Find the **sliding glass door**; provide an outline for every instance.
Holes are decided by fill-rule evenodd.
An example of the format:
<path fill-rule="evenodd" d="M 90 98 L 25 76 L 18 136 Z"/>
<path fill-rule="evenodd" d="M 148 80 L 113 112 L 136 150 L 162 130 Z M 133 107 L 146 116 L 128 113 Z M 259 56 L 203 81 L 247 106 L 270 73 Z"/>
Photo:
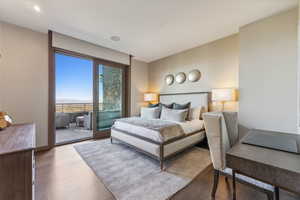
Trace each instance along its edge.
<path fill-rule="evenodd" d="M 54 53 L 55 59 L 55 115 L 55 144 L 58 145 L 93 138 L 92 119 L 91 117 L 93 109 L 93 60 L 60 52 Z"/>
<path fill-rule="evenodd" d="M 94 133 L 99 135 L 100 133 L 104 136 L 108 133 L 115 120 L 124 116 L 125 116 L 125 80 L 125 66 L 119 65 L 112 63 L 97 60 L 94 64 L 94 68 L 96 76 L 94 82 L 94 113 L 96 114 L 94 120 Z"/>
<path fill-rule="evenodd" d="M 110 135 L 110 129 L 116 119 L 123 117 L 128 116 L 130 98 L 129 73 L 130 66 L 113 62 L 103 60 L 90 56 L 62 49 L 52 48 L 50 63 L 49 74 L 49 121 L 49 140 L 50 146 L 65 144 L 95 138 L 104 138 Z"/>

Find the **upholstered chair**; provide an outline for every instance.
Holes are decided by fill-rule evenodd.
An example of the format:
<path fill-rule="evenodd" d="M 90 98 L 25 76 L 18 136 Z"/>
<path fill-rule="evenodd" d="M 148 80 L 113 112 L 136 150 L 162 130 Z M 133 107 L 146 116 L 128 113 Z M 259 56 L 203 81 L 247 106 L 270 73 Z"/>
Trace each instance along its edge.
<path fill-rule="evenodd" d="M 91 116 L 93 116 L 93 112 L 90 112 L 86 115 L 84 115 L 84 128 L 88 130 L 92 130 L 93 117 Z"/>
<path fill-rule="evenodd" d="M 273 199 L 275 188 L 271 185 L 264 183 L 246 176 L 235 173 L 232 169 L 226 167 L 226 152 L 235 144 L 240 141 L 239 140 L 238 123 L 237 112 L 210 112 L 203 115 L 206 132 L 207 137 L 212 161 L 214 170 L 214 180 L 213 187 L 211 195 L 214 199 L 217 189 L 220 174 L 225 176 L 226 182 L 228 177 L 235 176 L 236 178 L 232 180 L 237 180 L 238 182 L 253 186 L 261 191 L 266 193 L 269 200 Z M 233 181 L 233 199 L 236 199 L 235 181 Z"/>
<path fill-rule="evenodd" d="M 58 128 L 67 128 L 69 126 L 70 122 L 70 117 L 68 113 L 56 112 L 55 115 L 55 127 Z"/>

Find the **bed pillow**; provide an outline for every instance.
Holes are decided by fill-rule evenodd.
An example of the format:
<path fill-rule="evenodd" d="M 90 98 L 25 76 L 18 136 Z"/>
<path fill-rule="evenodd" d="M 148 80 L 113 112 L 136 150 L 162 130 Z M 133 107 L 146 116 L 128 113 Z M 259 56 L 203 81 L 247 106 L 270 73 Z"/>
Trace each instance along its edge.
<path fill-rule="evenodd" d="M 160 105 L 160 103 L 155 104 L 149 103 L 148 107 L 150 108 L 159 107 Z"/>
<path fill-rule="evenodd" d="M 168 104 L 159 103 L 160 108 L 162 109 L 163 107 L 167 108 L 172 109 L 174 105 L 174 103 Z"/>
<path fill-rule="evenodd" d="M 188 115 L 188 120 L 192 121 L 193 120 L 197 120 L 201 119 L 202 109 L 202 107 L 198 107 L 194 108 L 191 108 Z"/>
<path fill-rule="evenodd" d="M 160 116 L 160 109 L 159 107 L 151 108 L 146 107 L 142 107 L 141 110 L 141 118 L 148 119 L 158 119 Z"/>
<path fill-rule="evenodd" d="M 173 109 L 190 109 L 191 103 L 192 102 L 189 102 L 185 104 L 179 104 L 175 103 L 174 102 Z"/>
<path fill-rule="evenodd" d="M 180 104 L 174 103 L 173 105 L 173 109 L 179 110 L 183 109 L 187 109 L 187 116 L 186 120 L 189 120 L 189 114 L 190 116 L 189 112 L 190 113 L 191 102 L 189 102 L 185 104 Z"/>
<path fill-rule="evenodd" d="M 178 122 L 182 122 L 186 121 L 188 111 L 186 110 L 188 109 L 182 109 L 178 110 L 166 108 L 167 107 L 162 107 L 162 109 L 160 117 L 161 120 L 165 120 Z"/>
<path fill-rule="evenodd" d="M 161 113 L 163 108 L 167 108 L 172 109 L 174 104 L 175 103 L 167 104 L 159 103 L 160 113 L 160 117 L 161 115 Z"/>

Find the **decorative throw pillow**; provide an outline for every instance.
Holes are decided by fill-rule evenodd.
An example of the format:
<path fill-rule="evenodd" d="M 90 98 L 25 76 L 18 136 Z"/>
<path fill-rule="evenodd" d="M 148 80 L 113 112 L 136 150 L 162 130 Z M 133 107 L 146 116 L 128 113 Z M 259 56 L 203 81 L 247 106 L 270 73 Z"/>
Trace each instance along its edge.
<path fill-rule="evenodd" d="M 141 110 L 141 118 L 148 119 L 158 119 L 160 116 L 160 109 L 159 107 L 151 108 L 146 107 L 142 107 Z"/>
<path fill-rule="evenodd" d="M 185 104 L 180 104 L 174 103 L 173 108 L 174 109 L 178 110 L 179 109 L 187 109 L 188 113 L 187 116 L 187 120 L 189 120 L 188 116 L 189 116 L 191 104 L 191 102 L 189 102 Z"/>
<path fill-rule="evenodd" d="M 159 103 L 160 112 L 160 116 L 163 108 L 167 108 L 172 109 L 174 104 L 175 103 L 167 104 Z"/>
<path fill-rule="evenodd" d="M 164 107 L 162 107 L 162 109 L 160 119 L 162 120 L 166 120 L 178 122 L 182 122 L 186 121 L 187 115 L 187 109 L 183 109 L 179 110 L 171 109 Z"/>
<path fill-rule="evenodd" d="M 155 104 L 149 103 L 148 107 L 150 108 L 159 107 L 160 103 Z"/>
<path fill-rule="evenodd" d="M 191 105 L 191 102 L 189 102 L 185 104 L 180 104 L 174 103 L 173 108 L 174 109 L 189 109 Z"/>
<path fill-rule="evenodd" d="M 160 108 L 162 109 L 163 107 L 167 108 L 172 109 L 174 105 L 174 103 L 168 104 L 159 103 Z"/>
<path fill-rule="evenodd" d="M 202 108 L 203 107 L 197 107 L 195 108 L 191 108 L 189 112 L 188 119 L 188 120 L 192 121 L 190 120 L 197 120 L 195 119 L 199 120 L 201 118 Z"/>

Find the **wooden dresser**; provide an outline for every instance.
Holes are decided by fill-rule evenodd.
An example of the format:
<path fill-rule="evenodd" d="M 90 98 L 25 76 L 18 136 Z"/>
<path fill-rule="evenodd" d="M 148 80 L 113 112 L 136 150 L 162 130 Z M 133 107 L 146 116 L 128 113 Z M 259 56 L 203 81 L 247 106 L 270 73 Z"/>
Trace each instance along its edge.
<path fill-rule="evenodd" d="M 0 200 L 34 200 L 34 187 L 35 161 L 34 157 L 35 139 L 35 124 L 17 124 L 5 129 L 5 130 L 0 131 Z"/>

